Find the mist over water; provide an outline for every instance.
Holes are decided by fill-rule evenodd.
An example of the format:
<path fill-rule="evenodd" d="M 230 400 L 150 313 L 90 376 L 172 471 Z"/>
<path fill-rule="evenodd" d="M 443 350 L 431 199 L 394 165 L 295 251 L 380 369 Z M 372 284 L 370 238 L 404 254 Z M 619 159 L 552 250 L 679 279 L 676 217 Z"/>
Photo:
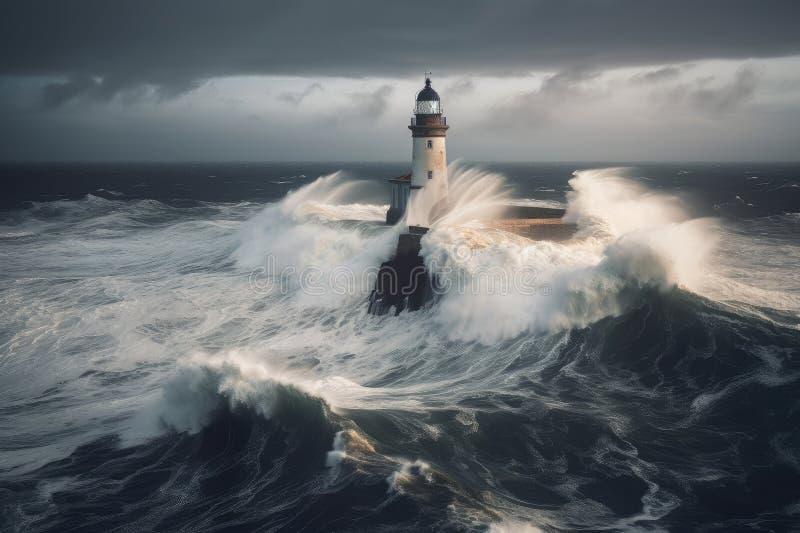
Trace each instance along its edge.
<path fill-rule="evenodd" d="M 393 253 L 402 226 L 386 227 L 383 179 L 399 173 L 392 166 L 315 174 L 290 169 L 215 169 L 199 173 L 227 178 L 242 194 L 217 200 L 200 176 L 190 198 L 168 179 L 149 185 L 157 170 L 137 168 L 61 200 L 31 197 L 1 213 L 0 242 L 5 265 L 0 278 L 0 385 L 5 395 L 0 410 L 0 526 L 11 531 L 140 531 L 144 530 L 391 531 L 791 531 L 800 513 L 800 438 L 798 414 L 800 321 L 798 168 L 680 167 L 629 168 L 511 167 L 501 171 L 458 162 L 450 167 L 450 209 L 422 240 L 423 259 L 447 289 L 425 309 L 392 317 L 366 314 L 372 272 Z M 485 225 L 509 202 L 565 206 L 579 233 L 567 242 L 532 241 Z M 163 176 L 182 175 L 171 166 Z"/>

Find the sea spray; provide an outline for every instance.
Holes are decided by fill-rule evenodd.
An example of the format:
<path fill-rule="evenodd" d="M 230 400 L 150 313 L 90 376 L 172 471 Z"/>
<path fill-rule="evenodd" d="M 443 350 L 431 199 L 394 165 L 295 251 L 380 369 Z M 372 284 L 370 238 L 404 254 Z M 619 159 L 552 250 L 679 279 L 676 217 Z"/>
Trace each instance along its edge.
<path fill-rule="evenodd" d="M 713 221 L 706 219 L 691 220 L 675 197 L 651 192 L 619 174 L 617 169 L 599 171 L 581 171 L 569 182 L 574 189 L 568 196 L 567 218 L 578 223 L 581 231 L 578 239 L 564 243 L 540 242 L 508 238 L 486 238 L 442 220 L 422 241 L 422 252 L 430 262 L 439 265 L 437 274 L 446 286 L 458 288 L 444 293 L 434 317 L 451 338 L 478 341 L 489 344 L 527 332 L 546 332 L 585 326 L 606 316 L 616 316 L 639 303 L 643 291 L 653 289 L 662 291 L 679 286 L 691 288 L 703 274 L 703 265 L 715 242 Z M 468 213 L 475 212 L 467 200 L 456 208 Z M 519 284 L 519 272 L 526 272 L 524 285 Z M 464 220 L 455 211 L 450 220 Z"/>
<path fill-rule="evenodd" d="M 683 203 L 677 196 L 649 189 L 630 177 L 631 169 L 625 168 L 604 168 L 578 171 L 573 173 L 573 178 L 569 180 L 571 190 L 567 192 L 567 208 L 564 220 L 577 223 L 584 228 L 595 230 L 604 230 L 616 237 L 635 230 L 660 227 L 689 220 L 689 216 Z"/>
<path fill-rule="evenodd" d="M 495 218 L 500 215 L 511 199 L 511 191 L 502 175 L 475 167 L 469 167 L 458 161 L 448 164 L 448 185 L 447 208 L 434 223 L 432 227 L 443 227 L 456 225 Z"/>
<path fill-rule="evenodd" d="M 358 195 L 360 182 L 349 180 L 341 173 L 335 173 L 321 178 L 290 193 L 278 203 L 269 205 L 242 228 L 238 245 L 232 255 L 239 269 L 250 272 L 254 289 L 259 292 L 294 293 L 299 304 L 305 307 L 322 307 L 333 308 L 345 302 L 358 302 L 371 290 L 380 261 L 389 257 L 394 247 L 400 229 L 386 227 L 381 223 L 385 215 L 385 207 L 363 204 L 340 204 L 336 203 Z"/>

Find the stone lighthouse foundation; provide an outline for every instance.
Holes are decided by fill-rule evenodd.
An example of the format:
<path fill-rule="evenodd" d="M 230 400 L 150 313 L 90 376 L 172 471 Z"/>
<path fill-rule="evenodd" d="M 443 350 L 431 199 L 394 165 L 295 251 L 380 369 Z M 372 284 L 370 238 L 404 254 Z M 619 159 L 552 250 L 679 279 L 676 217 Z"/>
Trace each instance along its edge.
<path fill-rule="evenodd" d="M 420 255 L 420 240 L 423 234 L 419 233 L 406 233 L 399 236 L 397 248 L 393 258 L 383 263 L 378 273 L 375 288 L 370 296 L 368 312 L 372 314 L 380 315 L 387 314 L 393 309 L 395 314 L 399 314 L 402 310 L 417 310 L 434 299 L 436 283 L 435 277 L 429 274 Z"/>

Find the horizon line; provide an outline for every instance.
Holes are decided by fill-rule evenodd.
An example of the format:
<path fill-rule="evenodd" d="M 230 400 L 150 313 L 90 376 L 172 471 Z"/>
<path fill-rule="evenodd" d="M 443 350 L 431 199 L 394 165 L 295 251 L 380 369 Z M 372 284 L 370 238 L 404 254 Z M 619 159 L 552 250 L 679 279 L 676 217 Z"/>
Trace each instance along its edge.
<path fill-rule="evenodd" d="M 405 160 L 358 160 L 354 159 L 308 160 L 243 160 L 230 159 L 208 160 L 130 160 L 126 159 L 112 160 L 95 159 L 39 160 L 0 160 L 0 165 L 70 164 L 157 164 L 192 165 L 215 164 L 252 164 L 256 165 L 271 164 L 410 164 Z M 456 159 L 456 161 L 472 164 L 675 164 L 679 163 L 690 164 L 745 164 L 749 163 L 800 164 L 800 159 L 750 159 L 734 160 L 688 159 L 684 160 L 676 159 L 573 159 L 531 160 L 520 160 Z"/>

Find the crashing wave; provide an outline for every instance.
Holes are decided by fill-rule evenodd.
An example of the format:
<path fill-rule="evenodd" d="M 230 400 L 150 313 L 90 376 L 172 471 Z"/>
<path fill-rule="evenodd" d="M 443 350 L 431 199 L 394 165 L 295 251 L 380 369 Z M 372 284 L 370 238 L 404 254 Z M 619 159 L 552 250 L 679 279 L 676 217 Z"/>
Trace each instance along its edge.
<path fill-rule="evenodd" d="M 582 239 L 565 243 L 540 242 L 508 238 L 475 237 L 472 231 L 442 219 L 422 241 L 422 251 L 428 267 L 447 287 L 434 318 L 451 337 L 466 340 L 477 340 L 488 344 L 529 332 L 543 332 L 584 326 L 605 317 L 619 315 L 637 303 L 639 295 L 648 290 L 666 291 L 674 287 L 692 288 L 696 285 L 715 241 L 714 221 L 707 219 L 690 219 L 676 197 L 646 191 L 638 184 L 621 176 L 618 169 L 597 171 L 579 171 L 570 182 L 574 190 L 568 195 L 567 220 L 578 223 Z M 474 213 L 476 208 L 467 201 L 464 206 L 456 206 L 449 220 L 460 220 L 459 211 Z"/>

